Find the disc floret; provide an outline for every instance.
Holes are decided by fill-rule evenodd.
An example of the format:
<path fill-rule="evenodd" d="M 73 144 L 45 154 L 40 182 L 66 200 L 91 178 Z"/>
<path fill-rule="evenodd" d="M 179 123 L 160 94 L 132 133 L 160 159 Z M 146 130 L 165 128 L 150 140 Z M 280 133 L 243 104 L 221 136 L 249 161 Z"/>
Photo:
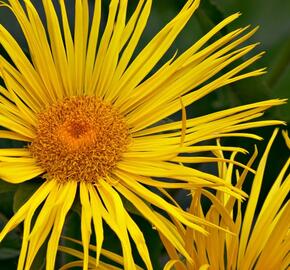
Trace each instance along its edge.
<path fill-rule="evenodd" d="M 38 115 L 38 120 L 37 135 L 29 147 L 32 154 L 36 159 L 40 166 L 45 169 L 49 178 L 53 178 L 62 182 L 72 180 L 90 182 L 95 182 L 101 177 L 105 177 L 113 169 L 123 153 L 126 149 L 130 140 L 129 131 L 127 124 L 122 116 L 111 104 L 107 103 L 96 97 L 81 96 L 83 97 L 73 97 L 67 98 L 49 107 Z"/>

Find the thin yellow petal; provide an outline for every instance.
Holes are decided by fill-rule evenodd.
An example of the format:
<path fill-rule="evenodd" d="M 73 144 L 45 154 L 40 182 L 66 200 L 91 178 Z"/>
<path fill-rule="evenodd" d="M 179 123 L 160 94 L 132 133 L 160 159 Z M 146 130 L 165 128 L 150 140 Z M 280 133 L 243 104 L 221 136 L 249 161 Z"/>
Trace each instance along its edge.
<path fill-rule="evenodd" d="M 57 183 L 51 191 L 46 200 L 44 205 L 41 210 L 38 216 L 31 232 L 29 236 L 29 246 L 25 266 L 25 270 L 29 270 L 37 253 L 49 234 L 53 226 L 55 220 L 56 212 L 56 208 L 54 204 L 57 198 L 59 189 Z"/>
<path fill-rule="evenodd" d="M 247 207 L 243 221 L 243 227 L 242 227 L 240 239 L 239 258 L 238 264 L 240 264 L 240 261 L 243 257 L 246 251 L 246 248 L 248 240 L 250 236 L 250 232 L 254 215 L 258 199 L 262 181 L 265 167 L 267 158 L 272 144 L 278 132 L 278 129 L 276 129 L 273 134 L 267 146 L 262 158 L 261 159 L 260 164 L 256 173 L 251 191 L 247 205 Z"/>
<path fill-rule="evenodd" d="M 96 267 L 97 265 L 98 267 L 100 258 L 102 245 L 104 237 L 103 227 L 101 210 L 99 206 L 100 204 L 100 198 L 98 197 L 94 187 L 91 185 L 88 186 L 90 196 L 92 213 L 93 222 L 96 236 Z"/>
<path fill-rule="evenodd" d="M 191 0 L 187 1 L 185 5 L 178 15 L 165 26 L 139 54 L 130 65 L 124 73 L 117 86 L 117 88 L 113 90 L 118 92 L 122 91 L 124 92 L 123 96 L 116 101 L 116 107 L 122 104 L 124 98 L 128 96 L 127 93 L 139 84 L 142 80 L 150 71 L 156 64 L 165 53 L 171 45 L 172 43 L 183 28 L 193 13 L 197 8 L 199 4 L 199 0 L 195 1 Z"/>
<path fill-rule="evenodd" d="M 69 68 L 67 63 L 66 52 L 63 40 L 59 22 L 53 3 L 50 1 L 43 1 L 43 6 L 45 13 L 47 24 L 47 29 L 49 34 L 51 51 L 53 56 L 54 64 L 57 73 L 53 76 L 55 81 L 54 95 L 58 98 L 63 98 L 65 94 L 69 92 L 70 85 L 67 71 Z"/>
<path fill-rule="evenodd" d="M 16 213 L 8 222 L 3 229 L 0 234 L 0 242 L 2 241 L 6 234 L 12 230 L 21 223 L 24 219 L 30 207 L 37 198 L 45 198 L 49 193 L 51 191 L 55 184 L 53 181 L 49 181 L 51 182 L 45 182 L 31 197 Z"/>
<path fill-rule="evenodd" d="M 106 100 L 111 100 L 115 99 L 118 94 L 118 91 L 112 91 L 113 88 L 115 90 L 120 78 L 124 72 L 127 67 L 137 45 L 141 35 L 143 32 L 147 22 L 149 16 L 152 3 L 152 0 L 147 0 L 145 4 L 141 13 L 140 13 L 144 0 L 141 1 L 139 1 L 138 5 L 132 16 L 129 20 L 122 34 L 122 38 L 120 48 L 123 48 L 127 41 L 129 42 L 122 54 L 119 61 L 111 84 L 108 90 L 109 94 L 106 94 Z M 129 41 L 128 40 L 129 38 L 132 33 L 132 36 Z M 138 18 L 138 23 L 137 21 Z"/>
<path fill-rule="evenodd" d="M 147 269 L 150 270 L 152 270 L 153 269 L 150 258 L 148 249 L 146 244 L 145 239 L 142 233 L 139 228 L 126 211 L 125 213 L 125 218 L 128 228 L 128 230 L 134 241 L 139 253 L 145 264 Z"/>
<path fill-rule="evenodd" d="M 36 71 L 33 66 L 27 58 L 21 48 L 7 30 L 0 24 L 0 42 L 12 59 L 14 63 L 23 76 L 25 76 L 26 80 L 30 82 L 30 85 L 33 85 L 32 89 L 34 90 L 34 94 L 41 100 L 45 103 L 49 103 L 50 99 L 46 92 L 42 91 L 46 88 L 41 79 Z M 16 1 L 10 3 L 15 4 L 21 5 Z M 17 10 L 14 10 L 15 15 L 16 14 Z"/>
<path fill-rule="evenodd" d="M 176 267 L 177 270 L 180 269 L 186 270 L 186 268 L 182 262 L 178 260 L 171 260 L 167 262 L 163 269 L 163 270 L 167 270 L 176 269 L 174 268 L 172 267 Z M 178 268 L 179 267 L 181 268 Z"/>
<path fill-rule="evenodd" d="M 125 27 L 126 17 L 126 12 L 127 8 L 128 0 L 119 0 L 118 15 L 116 20 L 114 29 L 112 34 L 111 39 L 106 52 L 106 55 L 102 64 L 102 68 L 99 81 L 96 89 L 101 89 L 100 96 L 104 97 L 104 100 L 107 100 L 106 97 L 110 92 L 108 92 L 108 88 L 113 78 L 115 70 L 117 66 L 119 55 L 119 51 L 121 50 L 120 46 L 121 46 L 120 40 L 123 33 Z"/>
<path fill-rule="evenodd" d="M 91 232 L 91 224 L 92 214 L 91 203 L 89 199 L 88 188 L 86 184 L 82 182 L 80 184 L 80 199 L 82 207 L 81 216 L 81 229 L 83 248 L 84 255 L 84 259 L 83 270 L 88 269 L 89 259 L 88 261 L 89 255 L 89 247 Z"/>
<path fill-rule="evenodd" d="M 35 138 L 36 134 L 35 135 L 35 131 L 32 127 L 30 128 L 24 125 L 26 124 L 22 122 L 21 124 L 16 122 L 9 118 L 3 115 L 0 115 L 0 120 L 1 126 L 6 128 L 25 137 L 27 137 L 31 139 Z"/>
<path fill-rule="evenodd" d="M 122 246 L 123 253 L 124 259 L 124 268 L 129 270 L 130 269 L 135 269 L 135 265 L 133 259 L 131 255 L 131 247 L 128 236 L 126 223 L 122 222 L 125 218 L 125 211 L 126 211 L 119 195 L 111 186 L 104 181 L 100 181 L 102 188 L 99 188 L 99 191 L 104 202 L 109 212 L 115 219 L 118 225 L 120 231 L 118 236 L 120 239 Z"/>
<path fill-rule="evenodd" d="M 283 136 L 286 144 L 288 148 L 289 150 L 290 148 L 290 139 L 288 133 L 288 131 L 284 130 L 283 129 L 282 134 Z"/>
<path fill-rule="evenodd" d="M 66 195 L 64 199 L 63 199 L 61 203 L 62 203 L 61 207 L 57 210 L 56 217 L 51 235 L 48 244 L 47 248 L 46 263 L 46 268 L 49 270 L 54 270 L 55 261 L 58 245 L 59 240 L 65 220 L 65 218 L 72 205 L 75 198 L 75 196 L 77 188 L 77 182 L 67 182 L 69 183 L 64 184 L 68 186 L 68 192 L 64 195 Z"/>
<path fill-rule="evenodd" d="M 94 93 L 94 89 L 90 88 L 90 81 L 92 80 L 92 76 L 96 55 L 96 50 L 98 42 L 99 33 L 99 29 L 101 20 L 101 9 L 102 11 L 101 5 L 102 1 L 100 0 L 96 0 L 95 3 L 94 8 L 94 12 L 92 21 L 91 28 L 88 40 L 88 46 L 86 58 L 85 71 L 85 81 L 84 92 L 88 95 L 90 95 Z"/>
<path fill-rule="evenodd" d="M 14 184 L 23 182 L 27 181 L 44 173 L 44 170 L 40 167 L 35 164 L 35 160 L 34 159 L 30 159 L 30 161 L 24 162 L 0 162 L 0 178 L 7 182 L 14 183 Z"/>
<path fill-rule="evenodd" d="M 99 83 L 101 71 L 105 60 L 106 54 L 106 52 L 108 48 L 110 39 L 113 33 L 114 25 L 117 14 L 118 1 L 116 0 L 112 0 L 110 3 L 109 8 L 109 12 L 107 21 L 105 29 L 101 39 L 93 71 L 92 79 L 89 88 L 95 90 L 91 90 L 89 91 L 98 95 L 98 96 L 102 96 L 102 89 L 97 88 L 97 84 Z"/>
<path fill-rule="evenodd" d="M 140 198 L 135 195 L 130 191 L 121 185 L 116 185 L 116 189 L 135 205 L 135 206 L 154 226 L 159 229 L 158 230 L 162 232 L 167 239 L 189 260 L 191 260 L 188 254 L 178 239 L 178 237 L 172 233 L 169 229 L 155 214 Z"/>

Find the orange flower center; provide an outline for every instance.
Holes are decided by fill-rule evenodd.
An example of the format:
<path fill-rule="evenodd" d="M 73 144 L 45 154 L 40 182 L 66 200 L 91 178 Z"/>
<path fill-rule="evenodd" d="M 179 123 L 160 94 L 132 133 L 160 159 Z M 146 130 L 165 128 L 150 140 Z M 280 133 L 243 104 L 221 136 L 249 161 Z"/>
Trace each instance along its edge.
<path fill-rule="evenodd" d="M 67 98 L 53 105 L 38 115 L 38 121 L 37 136 L 29 147 L 32 154 L 36 159 L 40 166 L 46 170 L 48 176 L 61 182 L 70 180 L 90 182 L 97 182 L 98 178 L 108 175 L 120 159 L 122 154 L 127 148 L 130 141 L 129 130 L 127 125 L 120 113 L 109 104 L 95 97 L 81 96 L 83 97 L 73 97 Z"/>

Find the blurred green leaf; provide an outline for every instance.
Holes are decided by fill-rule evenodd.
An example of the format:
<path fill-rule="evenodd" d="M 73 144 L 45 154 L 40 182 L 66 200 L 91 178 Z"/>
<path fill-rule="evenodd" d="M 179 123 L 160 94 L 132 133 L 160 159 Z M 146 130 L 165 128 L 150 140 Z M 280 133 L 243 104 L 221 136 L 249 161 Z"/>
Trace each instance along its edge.
<path fill-rule="evenodd" d="M 5 219 L 13 214 L 12 203 L 13 205 L 13 197 L 14 193 L 12 192 L 7 192 L 9 191 L 2 193 L 1 192 L 0 199 L 0 221 L 4 220 L 4 216 L 6 216 Z"/>
<path fill-rule="evenodd" d="M 40 186 L 40 185 L 41 184 L 37 183 L 27 182 L 29 183 L 25 183 L 19 184 L 15 193 L 13 203 L 13 211 L 16 212 L 31 196 Z"/>
<path fill-rule="evenodd" d="M 128 200 L 124 197 L 122 197 L 122 201 L 125 208 L 129 213 L 137 215 L 141 217 L 143 217 L 143 216 L 133 204 Z M 149 206 L 151 206 L 148 203 L 146 204 Z M 146 203 L 145 200 L 144 203 Z"/>
<path fill-rule="evenodd" d="M 0 194 L 3 193 L 12 192 L 10 191 L 15 191 L 18 187 L 18 185 L 13 184 L 6 182 L 2 180 L 0 180 Z"/>
<path fill-rule="evenodd" d="M 271 89 L 269 88 L 267 84 L 264 80 L 264 76 L 260 76 L 258 77 L 254 77 L 246 79 L 243 80 L 236 83 L 229 85 L 229 87 L 239 101 L 239 104 L 234 104 L 237 105 L 256 102 L 272 98 L 270 94 L 271 93 Z"/>
<path fill-rule="evenodd" d="M 81 217 L 81 213 L 82 207 L 78 196 L 76 196 L 76 197 L 71 208 L 71 210 L 78 214 L 79 217 Z"/>
<path fill-rule="evenodd" d="M 283 44 L 279 54 L 277 58 L 274 62 L 271 69 L 273 69 L 272 70 L 268 77 L 268 82 L 269 86 L 273 87 L 279 80 L 286 70 L 290 63 L 290 35 L 288 39 Z"/>
<path fill-rule="evenodd" d="M 32 265 L 29 270 L 41 270 L 45 268 L 46 251 L 47 247 L 46 243 L 42 245 L 42 246 L 38 252 L 34 260 Z"/>
<path fill-rule="evenodd" d="M 203 0 L 205 1 L 202 1 L 200 6 L 196 12 L 195 16 L 197 16 L 200 26 L 204 33 L 204 34 L 211 30 L 214 26 L 224 19 L 225 17 L 222 11 L 212 2 L 208 0 Z M 225 28 L 221 30 L 221 33 L 225 33 L 227 32 L 226 28 Z M 219 34 L 215 36 L 218 38 L 222 35 Z"/>
<path fill-rule="evenodd" d="M 65 236 L 76 239 L 81 241 L 81 234 L 80 230 L 81 226 L 80 211 L 75 211 L 75 209 L 71 209 L 74 211 L 70 211 L 67 217 L 66 218 L 65 225 L 63 229 L 62 235 Z M 76 258 L 68 254 L 61 252 L 59 252 L 58 257 L 58 261 L 57 262 L 58 266 L 61 266 L 67 263 L 76 259 Z M 72 242 L 61 237 L 60 241 L 60 245 L 68 247 L 79 250 L 81 247 L 80 245 Z"/>
<path fill-rule="evenodd" d="M 17 261 L 17 259 L 21 245 L 21 238 L 17 229 L 16 229 L 11 232 L 7 234 L 7 235 L 0 244 L 0 259 L 1 263 L 0 264 L 1 266 L 0 269 L 17 269 L 14 266 Z M 0 214 L 0 231 L 8 221 L 8 220 L 4 215 Z"/>
<path fill-rule="evenodd" d="M 4 260 L 18 257 L 19 253 L 19 250 L 10 248 L 9 248 L 4 247 L 0 248 L 0 260 Z"/>

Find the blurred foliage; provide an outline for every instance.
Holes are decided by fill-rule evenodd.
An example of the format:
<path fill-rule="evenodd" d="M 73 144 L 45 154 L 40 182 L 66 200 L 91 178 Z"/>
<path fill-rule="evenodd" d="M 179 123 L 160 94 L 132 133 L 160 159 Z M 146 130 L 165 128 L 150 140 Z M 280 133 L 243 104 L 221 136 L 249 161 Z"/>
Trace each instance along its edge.
<path fill-rule="evenodd" d="M 256 101 L 272 98 L 289 98 L 290 94 L 290 22 L 289 17 L 290 1 L 280 0 L 203 0 L 200 7 L 166 55 L 152 72 L 158 68 L 178 50 L 179 54 L 186 49 L 226 16 L 239 11 L 244 15 L 223 30 L 220 35 L 224 34 L 237 27 L 242 27 L 250 24 L 254 26 L 259 25 L 260 29 L 250 41 L 262 43 L 255 52 L 266 50 L 267 54 L 250 68 L 268 67 L 268 73 L 258 78 L 251 78 L 231 85 L 206 97 L 189 107 L 187 112 L 190 117 L 206 114 L 214 111 Z M 39 183 L 26 183 L 19 185 L 13 185 L 0 181 L 0 227 L 2 227 L 13 214 L 29 197 L 39 187 Z M 186 0 L 155 0 L 149 22 L 136 51 L 136 55 L 154 35 L 173 17 L 184 4 Z M 18 255 L 21 244 L 22 226 L 20 226 L 9 234 L 0 245 L 0 269 L 16 269 Z M 163 258 L 162 249 L 156 233 L 148 222 L 138 215 L 133 205 L 125 201 L 137 224 L 142 228 L 150 250 L 155 270 L 161 269 Z M 285 155 L 282 146 L 282 139 L 276 141 L 270 157 L 271 170 L 268 169 L 266 190 L 270 186 Z M 22 33 L 12 14 L 5 8 L 0 8 L 0 23 L 9 29 L 20 43 L 26 52 L 27 47 Z M 66 225 L 63 234 L 80 239 L 79 203 L 76 202 L 66 221 Z M 274 109 L 267 113 L 265 117 L 279 119 L 290 122 L 290 105 L 286 104 L 280 108 Z M 105 247 L 113 251 L 120 252 L 120 244 L 110 229 L 105 227 Z M 221 143 L 244 145 L 252 152 L 253 148 L 253 141 L 227 139 Z M 45 254 L 45 243 L 33 266 L 35 270 L 43 269 Z M 271 136 L 272 128 L 261 128 L 256 132 L 267 140 Z M 185 208 L 187 204 L 186 194 L 176 192 L 176 196 Z M 1 140 L 0 147 L 18 147 L 17 143 Z M 70 256 L 61 254 L 58 258 L 59 265 L 70 260 Z M 129 0 L 129 13 L 136 7 L 137 0 Z M 259 152 L 264 151 L 265 142 L 258 142 Z M 74 5 L 67 5 L 69 9 L 69 15 L 73 17 Z M 41 1 L 35 0 L 34 2 L 42 14 Z M 214 171 L 213 167 L 204 165 L 201 169 Z M 108 1 L 104 1 L 104 11 L 108 10 Z M 140 257 L 135 260 L 142 265 Z M 241 160 L 245 160 L 250 156 L 245 156 Z M 0 55 L 6 55 L 2 50 Z M 64 239 L 62 243 L 68 244 Z M 89 2 L 93 6 L 93 0 Z"/>

